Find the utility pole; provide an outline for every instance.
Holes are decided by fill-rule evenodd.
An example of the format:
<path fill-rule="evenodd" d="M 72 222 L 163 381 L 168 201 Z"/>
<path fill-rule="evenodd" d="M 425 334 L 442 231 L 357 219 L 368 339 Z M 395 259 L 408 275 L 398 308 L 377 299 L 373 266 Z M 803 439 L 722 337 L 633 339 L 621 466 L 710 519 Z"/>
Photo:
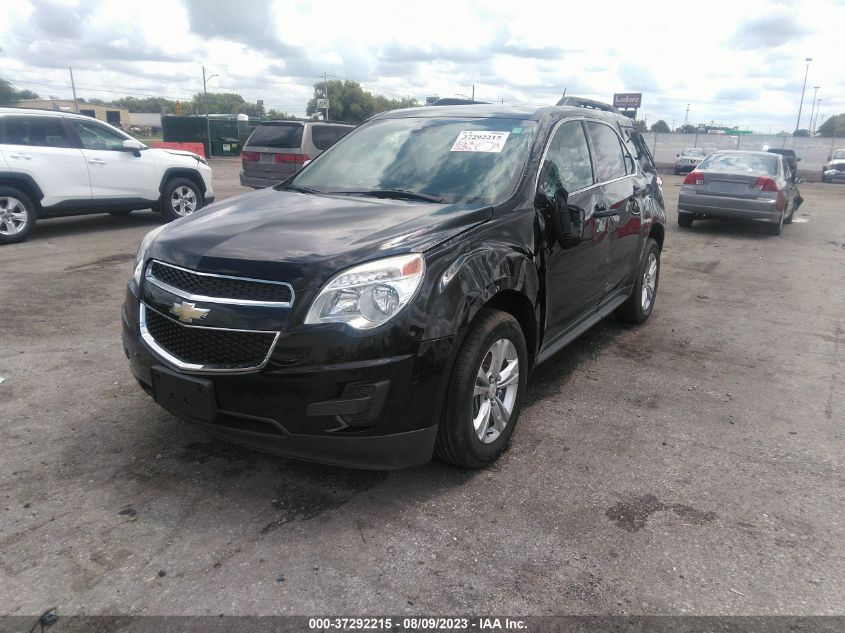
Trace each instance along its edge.
<path fill-rule="evenodd" d="M 212 144 L 210 130 L 209 107 L 207 92 L 207 85 L 206 70 L 204 66 L 202 66 L 203 80 L 203 90 L 205 105 L 205 113 L 207 133 L 208 149 L 208 157 L 212 157 Z"/>
<path fill-rule="evenodd" d="M 686 126 L 688 123 L 688 119 L 690 108 L 690 104 L 688 103 L 687 105 L 684 122 L 684 126 Z"/>
<path fill-rule="evenodd" d="M 473 83 L 472 88 L 472 96 L 471 100 L 474 102 L 475 100 L 475 96 L 474 98 L 475 92 L 475 87 Z"/>
<path fill-rule="evenodd" d="M 327 74 L 324 70 L 324 75 L 325 97 L 325 120 L 328 121 L 329 119 L 329 94 L 328 87 Z"/>
<path fill-rule="evenodd" d="M 795 130 L 800 129 L 800 123 L 802 111 L 805 92 L 807 80 L 808 75 L 809 65 L 813 58 L 805 58 L 806 63 L 805 76 L 803 84 L 801 97 L 801 101 L 799 105 L 799 109 L 797 121 Z"/>
<path fill-rule="evenodd" d="M 74 77 L 73 76 L 72 67 L 69 66 L 70 77 L 72 88 L 73 98 L 74 102 L 75 112 L 78 113 L 79 111 L 76 92 L 75 89 Z"/>

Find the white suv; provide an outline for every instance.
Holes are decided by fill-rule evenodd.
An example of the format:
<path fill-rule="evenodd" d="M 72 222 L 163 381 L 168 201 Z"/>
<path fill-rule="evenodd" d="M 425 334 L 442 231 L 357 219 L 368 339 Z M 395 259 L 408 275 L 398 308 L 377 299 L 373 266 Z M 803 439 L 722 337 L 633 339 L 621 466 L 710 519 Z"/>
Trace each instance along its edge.
<path fill-rule="evenodd" d="M 0 245 L 24 240 L 33 229 L 37 218 L 106 212 L 120 215 L 139 209 L 152 208 L 158 211 L 169 221 L 191 213 L 213 201 L 210 167 L 203 158 L 190 152 L 150 148 L 115 128 L 89 117 L 70 113 L 14 108 L 0 108 Z"/>

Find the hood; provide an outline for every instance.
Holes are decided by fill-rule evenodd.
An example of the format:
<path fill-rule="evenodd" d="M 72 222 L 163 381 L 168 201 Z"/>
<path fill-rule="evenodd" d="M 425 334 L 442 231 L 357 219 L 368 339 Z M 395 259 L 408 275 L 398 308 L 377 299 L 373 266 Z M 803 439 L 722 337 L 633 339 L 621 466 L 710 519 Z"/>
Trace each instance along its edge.
<path fill-rule="evenodd" d="M 357 263 L 406 252 L 422 252 L 492 217 L 492 207 L 476 207 L 356 196 L 308 194 L 269 188 L 235 197 L 209 207 L 169 225 L 159 234 L 148 252 L 148 256 L 188 268 L 212 273 L 284 281 L 299 289 L 322 285 L 330 276 Z"/>
<path fill-rule="evenodd" d="M 829 168 L 833 168 L 835 166 L 841 165 L 845 165 L 845 159 L 834 159 L 828 162 L 828 166 Z"/>
<path fill-rule="evenodd" d="M 195 153 L 190 151 L 173 149 L 165 148 L 148 148 L 157 151 L 167 153 L 172 155 L 183 156 L 191 158 L 202 161 L 206 161 L 202 157 Z"/>

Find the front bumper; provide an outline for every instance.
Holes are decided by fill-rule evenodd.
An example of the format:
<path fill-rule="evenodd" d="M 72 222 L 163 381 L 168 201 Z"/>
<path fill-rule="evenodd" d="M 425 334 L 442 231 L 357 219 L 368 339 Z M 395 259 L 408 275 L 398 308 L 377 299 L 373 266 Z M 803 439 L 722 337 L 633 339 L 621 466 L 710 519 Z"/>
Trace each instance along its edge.
<path fill-rule="evenodd" d="M 424 464 L 431 459 L 451 361 L 453 337 L 401 344 L 395 356 L 355 359 L 361 342 L 345 344 L 353 358 L 344 357 L 343 334 L 331 331 L 308 339 L 281 336 L 266 366 L 258 371 L 242 373 L 206 373 L 181 371 L 150 349 L 139 332 L 139 301 L 129 290 L 123 310 L 123 345 L 133 373 L 143 388 L 171 413 L 221 438 L 243 446 L 283 456 L 341 466 L 376 469 L 396 469 Z M 156 394 L 155 377 L 161 373 L 208 382 L 213 393 L 213 414 L 174 409 L 163 394 Z M 308 359 L 321 358 L 320 364 L 291 362 L 304 346 L 309 347 Z"/>
<path fill-rule="evenodd" d="M 727 196 L 697 194 L 682 191 L 679 195 L 678 210 L 682 212 L 711 217 L 746 219 L 776 223 L 780 222 L 782 210 L 778 208 L 778 201 L 774 199 L 760 199 L 738 198 Z"/>
<path fill-rule="evenodd" d="M 831 169 L 824 171 L 824 175 L 825 179 L 829 182 L 845 182 L 845 171 Z"/>

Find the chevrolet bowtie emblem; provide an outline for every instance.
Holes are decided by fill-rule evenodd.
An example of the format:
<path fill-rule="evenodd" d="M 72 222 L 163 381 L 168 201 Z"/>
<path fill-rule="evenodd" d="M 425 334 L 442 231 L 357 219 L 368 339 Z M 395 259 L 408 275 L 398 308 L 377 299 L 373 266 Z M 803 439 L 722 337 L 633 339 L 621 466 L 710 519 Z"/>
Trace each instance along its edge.
<path fill-rule="evenodd" d="M 204 319 L 211 310 L 207 309 L 197 308 L 194 303 L 182 301 L 181 303 L 174 303 L 170 311 L 170 313 L 178 317 L 179 320 L 186 323 L 190 323 L 195 319 Z"/>

